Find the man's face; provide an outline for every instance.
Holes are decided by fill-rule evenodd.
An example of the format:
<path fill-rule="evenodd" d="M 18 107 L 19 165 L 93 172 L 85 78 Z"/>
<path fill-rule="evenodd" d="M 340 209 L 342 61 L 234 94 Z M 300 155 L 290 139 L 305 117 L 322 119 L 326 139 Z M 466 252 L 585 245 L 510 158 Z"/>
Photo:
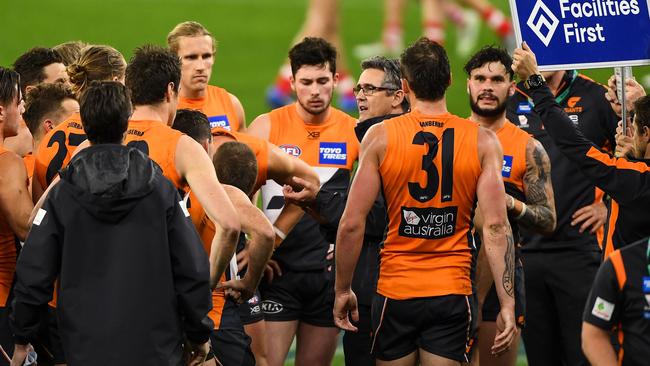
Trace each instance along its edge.
<path fill-rule="evenodd" d="M 324 66 L 305 65 L 299 68 L 294 76 L 292 76 L 292 86 L 296 93 L 298 102 L 304 110 L 313 115 L 319 115 L 327 110 L 330 105 L 332 99 L 333 91 L 338 81 L 338 74 L 334 74 L 330 71 L 329 64 L 322 65 Z"/>
<path fill-rule="evenodd" d="M 471 71 L 467 84 L 468 88 L 471 108 L 474 114 L 484 117 L 497 117 L 503 115 L 506 109 L 507 99 L 514 91 L 514 82 L 510 80 L 510 76 L 506 71 L 505 66 L 499 62 L 492 62 L 483 65 Z"/>
<path fill-rule="evenodd" d="M 43 74 L 45 75 L 45 79 L 41 82 L 48 84 L 59 83 L 57 82 L 68 84 L 69 82 L 68 76 L 67 74 L 65 65 L 62 63 L 53 63 L 48 65 L 43 68 Z"/>
<path fill-rule="evenodd" d="M 361 74 L 357 85 L 362 89 L 355 94 L 359 113 L 359 121 L 363 121 L 372 118 L 387 115 L 391 113 L 393 108 L 392 104 L 395 98 L 394 94 L 389 95 L 387 90 L 377 90 L 365 92 L 364 90 L 381 88 L 386 73 L 382 70 L 374 69 L 366 69 Z"/>
<path fill-rule="evenodd" d="M 214 61 L 213 42 L 211 36 L 207 36 L 184 37 L 180 37 L 178 44 L 179 45 L 178 52 L 182 67 L 181 72 L 181 88 L 193 92 L 201 92 L 206 89 L 209 82 Z"/>
<path fill-rule="evenodd" d="M 12 101 L 5 106 L 3 106 L 3 134 L 5 138 L 15 136 L 18 134 L 18 130 L 20 125 L 20 120 L 22 115 L 25 110 L 21 92 L 18 90 L 18 86 L 16 86 L 17 91 L 16 96 L 13 101 Z"/>
<path fill-rule="evenodd" d="M 648 148 L 648 144 L 650 137 L 650 132 L 647 128 L 639 130 L 639 126 L 636 115 L 632 123 L 631 129 L 633 132 L 634 152 L 634 156 L 638 158 L 644 158 L 646 154 L 646 149 Z"/>

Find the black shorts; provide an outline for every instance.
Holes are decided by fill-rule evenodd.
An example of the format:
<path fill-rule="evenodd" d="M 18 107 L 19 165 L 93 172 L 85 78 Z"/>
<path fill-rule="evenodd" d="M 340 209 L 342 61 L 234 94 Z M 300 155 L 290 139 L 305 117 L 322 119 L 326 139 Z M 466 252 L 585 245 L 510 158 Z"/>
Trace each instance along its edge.
<path fill-rule="evenodd" d="M 517 325 L 520 327 L 524 327 L 526 318 L 526 307 L 525 280 L 524 271 L 521 259 L 518 258 L 516 262 L 515 271 L 515 313 Z M 494 283 L 493 283 L 487 294 L 482 307 L 482 321 L 495 322 L 500 311 L 500 305 Z"/>
<path fill-rule="evenodd" d="M 333 316 L 334 286 L 333 273 L 325 270 L 294 272 L 290 271 L 284 272 L 282 276 L 276 277 L 270 285 L 263 280 L 260 289 L 262 296 L 262 310 L 266 321 L 289 321 L 296 320 L 320 327 L 334 327 Z"/>
<path fill-rule="evenodd" d="M 453 295 L 403 300 L 393 300 L 377 294 L 373 300 L 372 315 L 373 337 L 371 349 L 373 355 L 379 360 L 390 361 L 398 359 L 408 355 L 420 348 L 430 353 L 446 358 L 462 362 L 469 362 L 470 358 L 469 354 L 476 327 L 475 309 L 473 296 Z"/>
<path fill-rule="evenodd" d="M 264 314 L 262 311 L 261 294 L 260 296 L 259 290 L 256 290 L 254 296 L 246 302 L 238 306 L 239 314 L 242 324 L 245 325 L 253 324 L 260 321 L 264 320 Z"/>
<path fill-rule="evenodd" d="M 243 331 L 235 330 L 226 330 L 220 329 L 213 331 L 210 337 L 211 345 L 211 351 L 207 358 L 209 360 L 213 358 L 217 359 L 217 365 L 228 366 L 255 366 L 255 359 L 250 347 L 251 341 L 250 337 Z"/>

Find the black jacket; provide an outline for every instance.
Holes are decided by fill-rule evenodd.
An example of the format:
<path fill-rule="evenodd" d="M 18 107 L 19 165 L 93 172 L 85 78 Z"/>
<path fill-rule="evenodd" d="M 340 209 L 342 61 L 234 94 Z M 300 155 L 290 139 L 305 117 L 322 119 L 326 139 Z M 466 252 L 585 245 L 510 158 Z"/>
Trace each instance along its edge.
<path fill-rule="evenodd" d="M 212 303 L 209 285 L 209 267 L 207 255 L 174 186 L 162 175 L 159 167 L 139 150 L 118 145 L 96 145 L 81 151 L 60 174 L 61 180 L 51 191 L 35 220 L 18 260 L 11 322 L 16 343 L 33 342 L 38 328 L 40 311 L 52 297 L 54 280 L 58 278 L 58 299 L 57 318 L 68 365 L 182 365 L 182 344 L 184 337 L 195 343 L 207 341 L 213 326 L 207 315 Z"/>

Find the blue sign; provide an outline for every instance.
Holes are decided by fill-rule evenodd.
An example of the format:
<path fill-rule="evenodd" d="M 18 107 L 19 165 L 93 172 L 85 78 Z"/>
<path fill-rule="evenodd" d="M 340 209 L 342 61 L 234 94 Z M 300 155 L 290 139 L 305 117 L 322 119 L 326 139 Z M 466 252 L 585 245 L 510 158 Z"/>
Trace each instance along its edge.
<path fill-rule="evenodd" d="M 581 68 L 593 68 L 650 65 L 650 1 L 646 0 L 510 0 L 514 28 L 518 45 L 525 40 L 536 56 L 540 70 L 557 70 Z"/>
<path fill-rule="evenodd" d="M 218 115 L 216 116 L 209 116 L 208 119 L 211 128 L 216 128 L 220 127 L 225 129 L 227 130 L 231 130 L 231 128 L 227 115 Z"/>
<path fill-rule="evenodd" d="M 321 142 L 319 146 L 319 164 L 346 165 L 347 163 L 347 154 L 346 143 L 326 142 Z"/>

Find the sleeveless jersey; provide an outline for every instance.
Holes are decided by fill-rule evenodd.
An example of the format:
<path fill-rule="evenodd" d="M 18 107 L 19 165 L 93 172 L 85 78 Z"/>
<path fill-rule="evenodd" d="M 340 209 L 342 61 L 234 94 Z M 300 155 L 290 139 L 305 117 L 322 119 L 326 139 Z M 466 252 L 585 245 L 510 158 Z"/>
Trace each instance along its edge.
<path fill-rule="evenodd" d="M 296 103 L 271 111 L 269 115 L 271 124 L 269 142 L 278 146 L 287 153 L 304 161 L 318 173 L 321 185 L 330 191 L 344 193 L 348 190 L 352 167 L 358 156 L 359 144 L 354 129 L 357 120 L 330 106 L 330 115 L 327 121 L 317 125 L 308 125 L 298 116 Z M 325 259 L 329 244 L 321 235 L 318 223 L 308 215 L 304 215 L 302 219 L 287 236 L 273 256 L 284 268 L 297 271 L 318 270 L 325 268 L 327 264 Z M 284 200 L 281 186 L 269 180 L 262 189 L 263 197 L 263 211 L 273 223 L 284 206 Z"/>
<path fill-rule="evenodd" d="M 0 216 L 0 307 L 3 307 L 7 306 L 7 302 L 13 283 L 18 251 L 18 242 L 13 231 L 4 217 Z M 11 152 L 0 145 L 0 155 Z"/>
<path fill-rule="evenodd" d="M 220 127 L 212 128 L 212 132 L 213 136 L 218 135 L 226 135 L 239 142 L 246 144 L 254 152 L 257 162 L 258 170 L 255 184 L 253 189 L 253 193 L 260 189 L 262 185 L 266 184 L 268 170 L 269 152 L 269 147 L 267 141 L 261 139 L 244 133 L 226 130 Z"/>
<path fill-rule="evenodd" d="M 478 127 L 475 123 L 450 114 L 427 116 L 415 111 L 383 122 L 386 129 L 387 145 L 384 159 L 379 168 L 387 210 L 388 220 L 387 235 L 380 253 L 380 271 L 377 292 L 386 297 L 398 300 L 454 294 L 469 295 L 473 292 L 470 277 L 474 247 L 471 231 L 473 213 L 476 203 L 476 187 L 481 170 L 478 154 Z"/>
<path fill-rule="evenodd" d="M 75 150 L 86 138 L 79 113 L 75 113 L 46 134 L 40 142 L 35 158 L 34 175 L 44 190 L 52 181 L 59 174 L 57 173 L 68 164 Z"/>
<path fill-rule="evenodd" d="M 189 109 L 198 110 L 207 115 L 211 128 L 215 128 L 219 127 L 224 128 L 230 131 L 238 131 L 240 126 L 236 111 L 232 102 L 229 94 L 225 89 L 210 85 L 208 85 L 204 98 L 193 99 L 181 97 L 179 99 L 178 109 Z"/>
<path fill-rule="evenodd" d="M 173 129 L 160 121 L 138 120 L 130 120 L 128 124 L 127 133 L 124 142 L 125 145 L 139 149 L 145 153 L 161 167 L 164 176 L 170 180 L 178 189 L 185 190 L 187 185 L 177 172 L 175 164 L 175 157 L 178 141 L 183 133 Z"/>

